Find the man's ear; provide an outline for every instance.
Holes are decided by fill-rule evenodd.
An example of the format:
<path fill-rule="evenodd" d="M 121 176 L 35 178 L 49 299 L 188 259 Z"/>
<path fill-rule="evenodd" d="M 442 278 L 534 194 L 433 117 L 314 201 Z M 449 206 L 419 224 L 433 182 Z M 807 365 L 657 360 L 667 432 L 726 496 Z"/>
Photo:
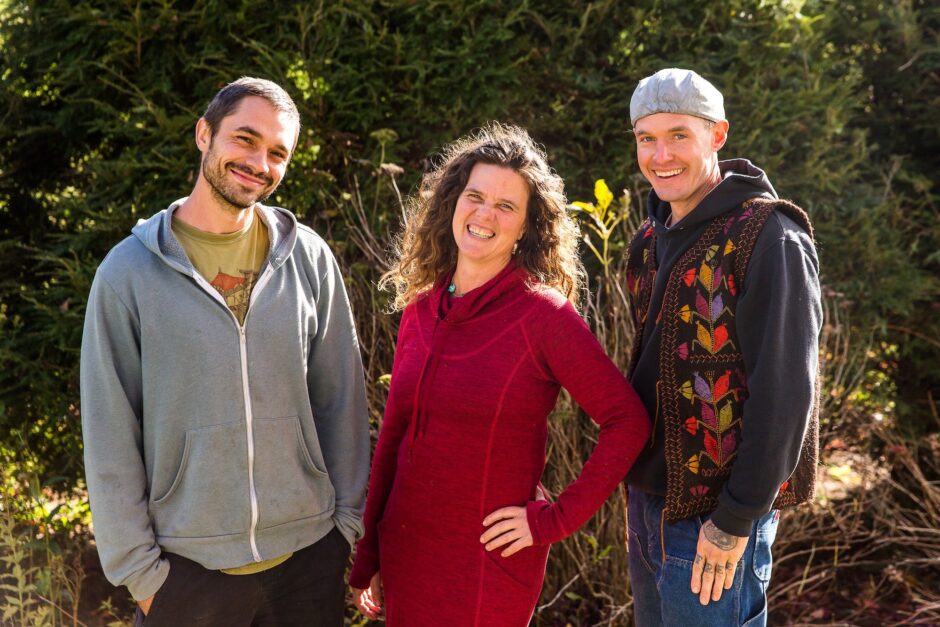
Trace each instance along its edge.
<path fill-rule="evenodd" d="M 724 146 L 727 140 L 730 126 L 729 122 L 726 120 L 717 121 L 712 128 L 712 149 L 716 152 Z"/>
<path fill-rule="evenodd" d="M 201 152 L 206 152 L 211 142 L 211 127 L 204 117 L 200 117 L 196 124 L 195 133 L 195 140 L 197 146 Z"/>

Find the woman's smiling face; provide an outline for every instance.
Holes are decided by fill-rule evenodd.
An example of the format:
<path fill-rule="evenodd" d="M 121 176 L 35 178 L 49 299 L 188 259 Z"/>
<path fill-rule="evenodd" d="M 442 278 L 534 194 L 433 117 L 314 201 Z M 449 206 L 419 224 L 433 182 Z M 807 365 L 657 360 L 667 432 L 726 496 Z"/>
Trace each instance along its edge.
<path fill-rule="evenodd" d="M 513 247 L 524 233 L 529 195 L 528 185 L 521 175 L 507 167 L 478 162 L 471 171 L 466 186 L 458 198 L 452 222 L 453 233 L 458 249 L 458 264 L 467 263 L 480 267 L 491 266 L 498 270 L 508 263 L 512 255 Z"/>

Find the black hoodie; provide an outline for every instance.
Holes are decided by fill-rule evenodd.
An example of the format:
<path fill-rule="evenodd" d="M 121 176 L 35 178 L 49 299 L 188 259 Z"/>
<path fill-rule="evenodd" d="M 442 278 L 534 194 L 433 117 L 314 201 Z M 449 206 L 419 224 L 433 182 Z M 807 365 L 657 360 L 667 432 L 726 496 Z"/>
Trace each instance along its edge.
<path fill-rule="evenodd" d="M 764 226 L 756 242 L 738 301 L 735 319 L 747 373 L 749 397 L 745 403 L 742 439 L 732 471 L 711 518 L 722 531 L 740 536 L 749 536 L 752 523 L 769 510 L 780 486 L 796 467 L 813 402 L 818 354 L 818 338 L 822 322 L 817 256 L 811 237 L 789 218 L 776 211 Z M 757 197 L 774 198 L 778 197 L 764 172 L 743 158 L 719 162 L 722 180 L 688 215 L 671 227 L 665 226 L 672 207 L 650 191 L 647 208 L 657 237 L 656 250 L 657 273 L 649 311 L 659 311 L 669 274 L 677 260 L 696 242 L 712 219 L 738 207 L 746 200 Z M 656 384 L 660 377 L 660 351 L 662 326 L 650 314 L 643 329 L 642 346 L 631 381 L 655 423 L 649 446 L 642 452 L 626 478 L 631 488 L 662 496 L 666 495 L 666 464 L 664 452 L 664 426 L 656 413 Z"/>

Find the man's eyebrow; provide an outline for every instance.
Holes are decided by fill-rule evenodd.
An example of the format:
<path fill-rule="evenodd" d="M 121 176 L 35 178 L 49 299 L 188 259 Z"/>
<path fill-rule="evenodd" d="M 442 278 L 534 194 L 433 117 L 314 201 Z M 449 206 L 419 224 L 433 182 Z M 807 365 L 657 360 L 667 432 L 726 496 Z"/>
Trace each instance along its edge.
<path fill-rule="evenodd" d="M 246 125 L 246 126 L 237 127 L 236 131 L 243 132 L 253 136 L 253 137 L 260 138 L 263 136 L 259 132 L 252 127 Z"/>
<path fill-rule="evenodd" d="M 252 127 L 246 125 L 236 128 L 236 132 L 243 132 L 250 135 L 255 138 L 260 139 L 264 138 L 257 130 Z M 275 147 L 276 149 L 281 150 L 289 154 L 290 152 L 286 147 L 281 144 L 277 144 Z"/>

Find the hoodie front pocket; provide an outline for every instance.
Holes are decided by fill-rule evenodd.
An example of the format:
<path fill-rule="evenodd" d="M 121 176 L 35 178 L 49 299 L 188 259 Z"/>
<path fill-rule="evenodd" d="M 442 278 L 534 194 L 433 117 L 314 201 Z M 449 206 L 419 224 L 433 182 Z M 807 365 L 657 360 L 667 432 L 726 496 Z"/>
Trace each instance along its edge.
<path fill-rule="evenodd" d="M 247 532 L 250 521 L 250 512 L 247 467 L 247 452 L 244 423 L 234 422 L 186 431 L 184 449 L 178 470 L 169 490 L 162 496 L 152 502 L 151 508 L 158 537 L 206 537 L 227 535 Z"/>
<path fill-rule="evenodd" d="M 307 518 L 327 516 L 332 514 L 335 496 L 334 489 L 327 473 L 315 463 L 306 445 L 298 418 L 292 417 L 261 419 L 255 421 L 255 458 L 254 473 L 259 509 L 259 528 L 267 528 Z"/>

